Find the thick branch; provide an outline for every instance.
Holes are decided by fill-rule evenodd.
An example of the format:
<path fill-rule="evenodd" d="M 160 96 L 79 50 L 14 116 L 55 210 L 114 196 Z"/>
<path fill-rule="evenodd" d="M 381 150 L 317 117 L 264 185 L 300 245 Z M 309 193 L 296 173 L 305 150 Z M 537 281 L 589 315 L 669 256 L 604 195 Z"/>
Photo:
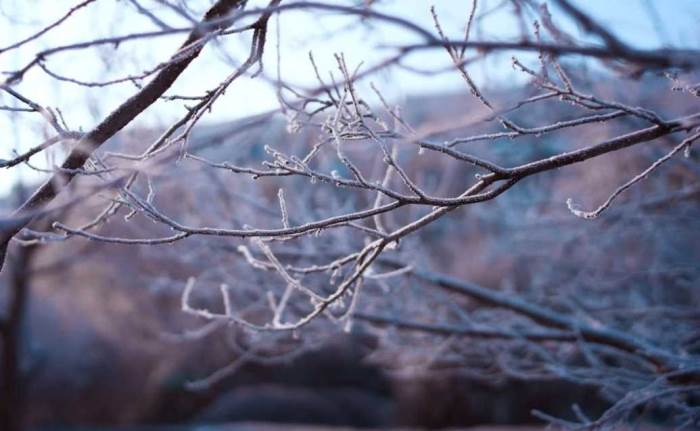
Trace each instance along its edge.
<path fill-rule="evenodd" d="M 2 270 L 9 241 L 32 220 L 31 214 L 43 208 L 55 198 L 62 188 L 72 180 L 75 171 L 81 168 L 90 156 L 104 143 L 151 105 L 168 90 L 193 59 L 197 57 L 203 48 L 202 43 L 183 57 L 167 66 L 150 82 L 137 93 L 126 101 L 80 140 L 64 162 L 60 171 L 56 173 L 42 186 L 17 210 L 15 214 L 29 214 L 27 221 L 11 229 L 0 232 L 0 270 Z M 218 0 L 203 17 L 202 25 L 195 28 L 175 55 L 178 56 L 180 52 L 200 39 L 227 27 L 231 21 L 226 18 L 236 8 L 243 4 L 245 0 Z"/>

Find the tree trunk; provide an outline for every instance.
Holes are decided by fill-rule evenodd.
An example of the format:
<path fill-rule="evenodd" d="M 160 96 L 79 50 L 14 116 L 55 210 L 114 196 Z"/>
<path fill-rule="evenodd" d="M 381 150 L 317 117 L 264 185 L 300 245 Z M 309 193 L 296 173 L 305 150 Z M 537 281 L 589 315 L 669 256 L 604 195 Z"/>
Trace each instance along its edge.
<path fill-rule="evenodd" d="M 31 262 L 36 246 L 17 247 L 11 259 L 13 263 L 6 288 L 8 289 L 7 306 L 0 322 L 0 359 L 1 363 L 0 376 L 0 430 L 9 431 L 17 431 L 23 429 L 25 385 L 26 380 L 21 366 L 24 325 L 30 286 L 30 272 Z M 20 201 L 24 200 L 23 190 L 20 186 L 18 196 Z"/>

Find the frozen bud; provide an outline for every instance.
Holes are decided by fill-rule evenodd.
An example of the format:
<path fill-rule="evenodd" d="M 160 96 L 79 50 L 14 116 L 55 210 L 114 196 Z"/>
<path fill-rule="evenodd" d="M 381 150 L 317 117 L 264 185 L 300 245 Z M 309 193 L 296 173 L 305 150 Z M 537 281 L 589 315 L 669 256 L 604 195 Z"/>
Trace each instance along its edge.
<path fill-rule="evenodd" d="M 287 133 L 291 134 L 295 134 L 299 133 L 302 128 L 302 126 L 300 122 L 295 118 L 292 118 L 288 120 L 286 128 Z"/>
<path fill-rule="evenodd" d="M 352 319 L 348 317 L 345 322 L 344 326 L 343 327 L 343 331 L 346 333 L 350 333 L 352 329 L 353 325 L 353 321 Z"/>

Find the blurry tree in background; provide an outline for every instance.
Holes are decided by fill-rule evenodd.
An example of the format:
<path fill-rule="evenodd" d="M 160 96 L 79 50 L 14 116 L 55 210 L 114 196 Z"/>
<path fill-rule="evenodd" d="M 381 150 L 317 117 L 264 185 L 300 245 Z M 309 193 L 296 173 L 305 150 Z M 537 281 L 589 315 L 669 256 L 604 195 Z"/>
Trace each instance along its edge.
<path fill-rule="evenodd" d="M 241 0 L 196 1 L 128 0 L 121 7 L 147 19 L 153 29 L 132 33 L 124 22 L 107 37 L 91 38 L 87 31 L 77 43 L 52 43 L 52 37 L 79 14 L 100 9 L 105 1 L 87 0 L 74 4 L 53 22 L 0 47 L 0 58 L 20 51 L 24 63 L 2 76 L 0 111 L 22 126 L 41 130 L 46 138 L 0 161 L 4 171 L 26 166 L 45 173 L 49 178 L 0 222 L 2 271 L 12 273 L 2 292 L 2 429 L 18 430 L 21 318 L 27 292 L 26 266 L 33 252 L 50 243 L 67 255 L 85 240 L 133 247 L 178 267 L 155 273 L 151 282 L 184 287 L 178 295 L 182 312 L 201 318 L 205 326 L 178 337 L 198 340 L 218 330 L 243 333 L 234 362 L 189 385 L 196 390 L 210 388 L 249 362 L 280 362 L 313 349 L 335 331 L 369 331 L 380 340 L 370 358 L 398 375 L 453 372 L 485 380 L 563 380 L 598 388 L 611 405 L 597 417 L 576 404 L 566 419 L 537 409 L 534 416 L 566 429 L 595 429 L 651 418 L 678 426 L 699 426 L 700 411 L 699 177 L 692 146 L 700 136 L 698 67 L 700 51 L 668 45 L 657 49 L 638 48 L 571 0 L 464 2 L 462 32 L 453 33 L 437 10 L 417 1 L 411 7 L 426 9 L 426 22 L 414 22 L 386 11 L 384 1 L 317 2 L 274 0 L 258 5 Z M 307 54 L 314 86 L 285 78 L 285 56 L 281 41 L 294 37 L 294 29 L 279 25 L 284 14 L 310 14 L 319 22 L 339 16 L 347 17 L 345 31 L 388 26 L 411 41 L 377 48 L 380 61 L 355 64 L 338 51 L 334 70 L 321 70 L 312 52 Z M 85 131 L 67 124 L 62 108 L 25 95 L 36 73 L 47 75 L 58 87 L 90 89 L 93 104 L 115 103 L 118 107 Z M 465 94 L 411 98 L 399 107 L 373 79 L 396 69 L 439 81 L 448 73 L 462 78 Z M 225 95 L 251 83 L 251 78 L 273 88 L 279 107 L 264 114 L 215 126 L 204 125 L 208 113 L 227 103 L 247 104 Z M 127 61 L 111 63 L 108 55 L 167 37 L 185 39 L 168 58 L 154 48 L 148 69 L 138 71 Z M 210 48 L 218 54 L 216 68 L 200 70 L 196 80 L 210 88 L 201 94 L 172 92 L 177 80 Z M 186 107 L 181 117 L 164 127 L 131 124 L 142 113 L 174 104 Z M 510 39 L 483 37 L 483 21 L 495 14 L 509 14 L 519 33 Z M 81 57 L 98 54 L 110 65 L 106 78 L 87 80 Z M 471 69 L 513 67 L 520 81 L 504 83 L 495 71 L 476 78 Z M 134 89 L 120 99 L 100 98 L 101 91 L 127 84 Z M 245 41 L 249 53 L 243 60 L 226 45 Z M 420 59 L 442 52 L 450 67 Z M 653 17 L 654 7 L 673 7 L 670 2 L 647 2 Z M 80 264 L 80 259 L 59 265 L 58 272 Z M 61 163 L 37 164 L 41 155 Z M 670 23 L 656 22 L 660 33 Z"/>

